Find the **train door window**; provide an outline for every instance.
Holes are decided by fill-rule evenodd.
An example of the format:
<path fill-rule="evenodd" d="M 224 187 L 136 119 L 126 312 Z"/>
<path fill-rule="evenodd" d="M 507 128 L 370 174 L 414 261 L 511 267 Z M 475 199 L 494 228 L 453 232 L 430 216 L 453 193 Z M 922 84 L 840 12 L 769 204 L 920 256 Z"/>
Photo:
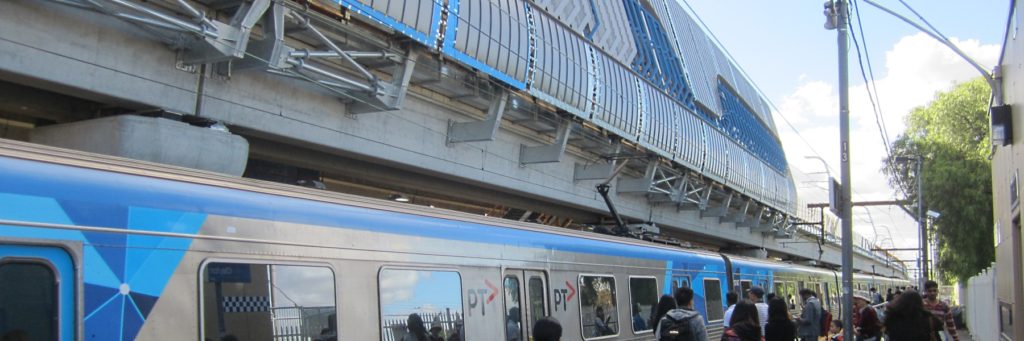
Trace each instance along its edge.
<path fill-rule="evenodd" d="M 652 331 L 657 321 L 650 321 L 651 312 L 656 308 L 658 297 L 657 282 L 654 277 L 630 277 L 629 282 L 629 287 L 631 302 L 632 327 L 635 334 L 648 333 Z"/>
<path fill-rule="evenodd" d="M 747 299 L 748 297 L 749 292 L 752 286 L 752 282 L 749 280 L 741 280 L 740 283 L 741 289 L 741 293 L 740 298 L 743 299 Z"/>
<path fill-rule="evenodd" d="M 321 266 L 227 263 L 207 263 L 203 270 L 202 281 L 203 332 L 206 338 L 217 338 L 229 335 L 242 340 L 278 340 L 286 338 L 312 339 L 338 335 L 334 275 L 332 269 Z"/>
<path fill-rule="evenodd" d="M 507 274 L 503 282 L 505 309 L 505 318 L 504 320 L 506 340 L 511 341 L 521 341 L 523 335 L 522 312 L 520 299 L 521 295 L 520 278 L 516 275 Z"/>
<path fill-rule="evenodd" d="M 614 276 L 590 275 L 581 275 L 579 279 L 581 322 L 584 339 L 598 338 L 618 334 L 619 325 L 617 309 L 615 280 Z"/>
<path fill-rule="evenodd" d="M 786 294 L 785 298 L 790 310 L 794 310 L 797 309 L 797 303 L 796 296 L 797 292 L 795 288 L 795 282 L 786 282 L 785 284 L 786 288 L 785 292 Z"/>
<path fill-rule="evenodd" d="M 56 340 L 58 303 L 57 298 L 57 278 L 52 268 L 42 263 L 17 261 L 0 265 L 0 295 L 0 312 L 4 322 L 1 335 L 22 335 L 27 340 L 30 336 L 35 339 L 44 340 Z"/>
<path fill-rule="evenodd" d="M 708 321 L 715 321 L 722 320 L 724 316 L 724 308 L 722 303 L 721 282 L 717 279 L 704 278 L 705 309 Z"/>
<path fill-rule="evenodd" d="M 775 293 L 776 297 L 783 299 L 785 298 L 785 291 L 784 286 L 782 282 L 773 282 L 773 286 L 772 291 Z"/>
<path fill-rule="evenodd" d="M 690 280 L 688 276 L 672 276 L 672 283 L 671 290 L 669 294 L 673 294 L 676 290 L 682 287 L 691 287 Z"/>
<path fill-rule="evenodd" d="M 45 246 L 11 245 L 0 245 L 0 335 L 4 335 L 4 341 L 9 337 L 19 340 L 73 340 L 75 333 L 75 282 L 74 266 L 71 257 L 63 248 Z"/>
<path fill-rule="evenodd" d="M 825 282 L 824 284 L 823 282 L 823 291 L 820 293 L 822 301 L 825 306 L 824 307 L 826 310 L 831 309 L 832 305 L 832 298 L 829 291 L 830 286 L 829 283 Z"/>
<path fill-rule="evenodd" d="M 379 273 L 380 309 L 381 332 L 382 340 L 401 340 L 410 331 L 422 339 L 427 338 L 429 331 L 439 327 L 442 335 L 455 334 L 463 324 L 462 287 L 460 273 L 450 270 L 437 270 L 384 268 Z"/>
<path fill-rule="evenodd" d="M 545 278 L 542 272 L 527 271 L 528 282 L 527 287 L 527 296 L 529 300 L 527 313 L 529 323 L 525 326 L 530 329 L 535 323 L 538 320 L 549 315 L 547 306 Z"/>

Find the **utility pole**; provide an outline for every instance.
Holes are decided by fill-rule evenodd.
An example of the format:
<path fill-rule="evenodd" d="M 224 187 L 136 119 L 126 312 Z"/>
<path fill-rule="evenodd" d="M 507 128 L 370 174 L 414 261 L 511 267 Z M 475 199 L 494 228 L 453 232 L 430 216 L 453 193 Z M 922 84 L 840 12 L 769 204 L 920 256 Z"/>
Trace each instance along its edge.
<path fill-rule="evenodd" d="M 919 241 L 921 253 L 921 264 L 919 268 L 921 269 L 921 275 L 919 281 L 919 290 L 925 289 L 925 282 L 929 279 L 928 248 L 928 237 L 926 215 L 924 196 L 924 189 L 922 169 L 923 169 L 923 156 L 917 154 L 916 159 L 916 177 L 918 189 L 917 190 L 918 222 L 920 233 Z"/>
<path fill-rule="evenodd" d="M 849 69 L 848 56 L 849 50 L 848 33 L 848 0 L 837 0 L 825 3 L 826 29 L 837 29 L 838 37 L 839 99 L 840 139 L 841 204 L 840 204 L 842 264 L 842 315 L 844 326 L 844 340 L 854 340 L 852 324 L 853 266 L 852 199 L 849 123 Z"/>

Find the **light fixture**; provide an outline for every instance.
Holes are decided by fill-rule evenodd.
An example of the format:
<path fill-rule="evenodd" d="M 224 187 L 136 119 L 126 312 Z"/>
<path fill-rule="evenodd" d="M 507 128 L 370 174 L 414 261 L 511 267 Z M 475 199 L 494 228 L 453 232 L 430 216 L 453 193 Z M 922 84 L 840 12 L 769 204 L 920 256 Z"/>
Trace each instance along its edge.
<path fill-rule="evenodd" d="M 395 193 L 388 196 L 388 199 L 393 201 L 405 203 L 410 202 L 409 198 L 403 195 L 398 193 Z"/>
<path fill-rule="evenodd" d="M 941 213 L 936 211 L 928 210 L 926 213 L 928 217 L 932 218 L 933 219 L 938 219 L 941 215 Z"/>

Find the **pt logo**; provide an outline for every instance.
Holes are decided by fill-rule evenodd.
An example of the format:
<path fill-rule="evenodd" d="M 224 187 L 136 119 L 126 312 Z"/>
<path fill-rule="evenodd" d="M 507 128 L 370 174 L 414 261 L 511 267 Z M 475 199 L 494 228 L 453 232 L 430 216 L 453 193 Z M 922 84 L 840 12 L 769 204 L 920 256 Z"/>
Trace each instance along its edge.
<path fill-rule="evenodd" d="M 576 293 L 576 289 L 572 286 L 570 282 L 566 281 L 566 288 L 557 288 L 553 289 L 553 293 L 554 305 L 555 311 L 558 311 L 560 306 L 563 311 L 567 310 L 567 306 L 568 302 L 572 300 Z"/>
<path fill-rule="evenodd" d="M 466 292 L 467 300 L 469 307 L 469 314 L 471 317 L 479 305 L 479 309 L 481 316 L 486 316 L 486 305 L 491 303 L 495 298 L 499 291 L 497 287 L 487 280 L 484 280 L 486 288 L 467 289 Z"/>

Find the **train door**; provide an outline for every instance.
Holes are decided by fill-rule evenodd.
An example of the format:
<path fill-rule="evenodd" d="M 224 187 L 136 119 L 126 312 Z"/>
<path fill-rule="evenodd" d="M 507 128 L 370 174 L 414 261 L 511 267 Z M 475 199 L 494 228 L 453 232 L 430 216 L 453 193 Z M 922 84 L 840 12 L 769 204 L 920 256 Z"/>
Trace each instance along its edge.
<path fill-rule="evenodd" d="M 504 313 L 505 317 L 506 340 L 513 341 L 529 340 L 532 331 L 530 330 L 536 321 L 549 315 L 547 295 L 547 280 L 544 272 L 535 270 L 507 269 L 503 281 L 505 305 Z"/>
<path fill-rule="evenodd" d="M 76 277 L 74 263 L 70 254 L 64 248 L 49 246 L 0 244 L 0 314 L 0 335 L 25 335 L 13 337 L 17 339 L 46 340 L 75 340 L 75 329 L 76 311 L 75 307 Z"/>

